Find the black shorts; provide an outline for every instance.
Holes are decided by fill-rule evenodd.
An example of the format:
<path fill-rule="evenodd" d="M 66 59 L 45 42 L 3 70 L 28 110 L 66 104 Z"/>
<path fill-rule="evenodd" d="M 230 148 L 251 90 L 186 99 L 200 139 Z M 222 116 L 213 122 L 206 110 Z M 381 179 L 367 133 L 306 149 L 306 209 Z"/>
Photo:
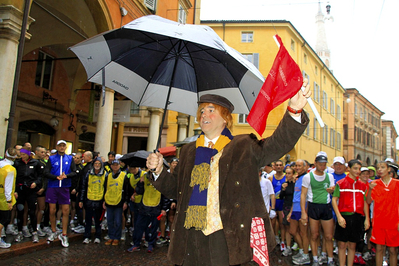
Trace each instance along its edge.
<path fill-rule="evenodd" d="M 290 225 L 290 224 L 287 220 L 287 216 L 291 209 L 291 206 L 284 206 L 283 209 L 283 219 L 282 224 L 285 225 Z"/>
<path fill-rule="evenodd" d="M 315 220 L 328 220 L 332 219 L 333 215 L 332 214 L 332 209 L 331 204 L 321 204 L 313 203 L 309 202 L 308 207 L 308 214 L 309 218 L 311 218 Z"/>
<path fill-rule="evenodd" d="M 0 224 L 1 224 L 5 227 L 10 223 L 11 215 L 11 211 L 8 211 L 0 210 Z"/>
<path fill-rule="evenodd" d="M 337 240 L 343 242 L 349 242 L 356 243 L 363 239 L 364 235 L 364 217 L 361 215 L 357 213 L 350 215 L 342 215 L 343 217 L 346 221 L 346 226 L 347 227 L 343 228 L 336 222 L 336 227 L 334 237 Z"/>

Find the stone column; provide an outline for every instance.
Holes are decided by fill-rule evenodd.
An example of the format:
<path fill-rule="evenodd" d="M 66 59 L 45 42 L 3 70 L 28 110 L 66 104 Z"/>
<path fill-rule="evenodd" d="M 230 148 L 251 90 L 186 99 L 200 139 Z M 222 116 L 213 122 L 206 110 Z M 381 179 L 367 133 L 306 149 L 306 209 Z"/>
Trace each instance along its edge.
<path fill-rule="evenodd" d="M 123 137 L 122 153 L 123 154 L 127 154 L 128 152 L 128 137 L 126 136 Z"/>
<path fill-rule="evenodd" d="M 0 94 L 2 100 L 0 106 L 0 152 L 3 156 L 3 151 L 9 147 L 5 147 L 8 127 L 8 119 L 10 110 L 16 64 L 19 40 L 22 26 L 23 14 L 21 11 L 23 9 L 23 4 L 18 7 L 22 9 L 21 10 L 11 5 L 0 5 L 0 52 L 1 56 L 0 65 L 0 71 L 1 75 L 0 82 Z M 34 20 L 30 17 L 28 20 L 27 29 Z M 25 34 L 26 38 L 28 39 L 32 36 L 28 33 Z M 14 130 L 19 126 L 14 124 Z M 18 132 L 14 132 L 15 136 Z"/>
<path fill-rule="evenodd" d="M 106 88 L 105 93 L 105 102 L 103 107 L 102 105 L 102 96 L 101 94 L 99 112 L 96 129 L 96 133 L 94 151 L 100 152 L 100 155 L 106 157 L 110 150 L 111 144 L 111 135 L 113 126 L 112 119 L 113 121 L 114 98 L 114 91 L 110 89 Z"/>
<path fill-rule="evenodd" d="M 123 149 L 123 136 L 125 124 L 125 122 L 119 122 L 118 125 L 117 139 L 116 144 L 116 153 L 119 154 L 123 154 L 122 147 Z"/>
<path fill-rule="evenodd" d="M 163 113 L 163 109 L 157 108 L 147 108 L 150 113 L 150 121 L 147 144 L 147 151 L 153 151 L 156 147 L 159 135 L 159 129 L 162 117 L 161 116 Z"/>
<path fill-rule="evenodd" d="M 177 141 L 183 141 L 187 136 L 187 130 L 189 123 L 189 116 L 185 114 L 181 113 L 178 113 L 177 120 L 178 128 L 178 132 Z"/>

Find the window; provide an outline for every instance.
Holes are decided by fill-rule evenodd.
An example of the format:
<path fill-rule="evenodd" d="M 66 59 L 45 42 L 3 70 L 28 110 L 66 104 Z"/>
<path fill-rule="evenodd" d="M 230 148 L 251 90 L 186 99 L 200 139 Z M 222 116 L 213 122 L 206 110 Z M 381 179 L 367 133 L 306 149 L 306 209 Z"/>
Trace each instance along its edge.
<path fill-rule="evenodd" d="M 355 115 L 359 115 L 358 114 L 357 104 L 355 102 L 354 110 L 355 108 L 354 113 L 355 111 Z"/>
<path fill-rule="evenodd" d="M 360 109 L 360 118 L 363 118 L 363 110 L 361 106 Z"/>
<path fill-rule="evenodd" d="M 257 68 L 259 69 L 259 53 L 255 53 L 251 54 L 242 54 L 244 58 L 248 60 L 250 62 Z"/>
<path fill-rule="evenodd" d="M 330 111 L 331 115 L 335 115 L 335 102 L 333 98 L 330 98 Z"/>
<path fill-rule="evenodd" d="M 341 135 L 338 131 L 337 134 L 337 144 L 336 148 L 339 150 L 341 150 Z"/>
<path fill-rule="evenodd" d="M 323 93 L 322 104 L 323 108 L 327 110 L 328 108 L 328 103 L 327 105 L 328 98 L 327 94 L 324 90 Z"/>
<path fill-rule="evenodd" d="M 37 65 L 35 81 L 35 85 L 49 90 L 51 89 L 51 85 L 54 63 L 54 57 L 51 56 L 41 51 L 39 51 L 38 56 L 38 61 Z"/>
<path fill-rule="evenodd" d="M 245 43 L 252 43 L 253 41 L 253 32 L 242 32 L 241 35 L 241 41 Z"/>
<path fill-rule="evenodd" d="M 307 64 L 307 55 L 308 54 L 304 53 L 304 63 Z"/>
<path fill-rule="evenodd" d="M 326 124 L 323 128 L 323 143 L 327 145 L 328 143 L 328 127 Z"/>
<path fill-rule="evenodd" d="M 310 123 L 308 123 L 308 124 L 305 131 L 304 131 L 307 136 L 309 136 L 310 132 Z M 305 111 L 304 111 L 308 117 L 309 117 L 309 113 Z"/>
<path fill-rule="evenodd" d="M 184 10 L 184 9 L 180 4 L 179 6 L 178 21 L 180 24 L 184 24 L 186 23 L 187 15 L 186 10 Z"/>
<path fill-rule="evenodd" d="M 318 73 L 318 68 L 319 67 L 315 66 L 315 75 L 319 74 Z"/>
<path fill-rule="evenodd" d="M 323 76 L 323 81 L 325 85 L 326 83 L 326 76 Z"/>
<path fill-rule="evenodd" d="M 319 103 L 320 101 L 320 89 L 319 85 L 315 82 L 314 83 L 314 100 Z"/>
<path fill-rule="evenodd" d="M 139 110 L 140 110 L 138 105 L 134 102 L 132 101 L 131 103 L 130 114 L 139 114 Z"/>
<path fill-rule="evenodd" d="M 304 71 L 302 71 L 303 77 L 304 78 L 308 79 L 309 84 L 310 83 L 310 79 L 308 74 Z"/>
<path fill-rule="evenodd" d="M 331 147 L 335 147 L 335 130 L 331 128 L 330 131 L 330 145 Z"/>
<path fill-rule="evenodd" d="M 340 120 L 341 120 L 341 109 L 340 105 L 337 105 L 337 113 L 336 113 L 337 115 L 337 119 Z"/>
<path fill-rule="evenodd" d="M 295 50 L 295 42 L 292 38 L 291 40 L 291 48 L 294 52 Z"/>
<path fill-rule="evenodd" d="M 314 130 L 313 134 L 313 138 L 316 140 L 318 139 L 317 134 L 318 126 L 317 122 L 318 123 L 316 118 L 314 118 L 314 128 L 313 132 Z"/>
<path fill-rule="evenodd" d="M 344 139 L 347 140 L 348 138 L 348 125 L 344 124 L 343 126 L 344 134 Z M 355 138 L 356 136 L 356 130 L 355 132 Z"/>
<path fill-rule="evenodd" d="M 245 114 L 239 114 L 238 119 L 238 123 L 241 124 L 247 124 L 247 120 L 245 119 L 247 119 L 247 115 Z"/>

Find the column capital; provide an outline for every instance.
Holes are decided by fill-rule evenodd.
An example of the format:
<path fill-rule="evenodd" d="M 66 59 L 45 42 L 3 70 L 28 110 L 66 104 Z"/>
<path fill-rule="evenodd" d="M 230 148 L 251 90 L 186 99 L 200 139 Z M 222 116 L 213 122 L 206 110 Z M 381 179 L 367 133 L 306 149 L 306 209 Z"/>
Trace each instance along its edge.
<path fill-rule="evenodd" d="M 21 30 L 23 17 L 23 12 L 17 8 L 11 5 L 6 5 L 4 6 L 0 6 L 0 39 L 7 39 L 18 43 L 21 34 Z M 32 17 L 28 17 L 27 30 L 25 35 L 26 39 L 31 39 L 31 34 L 27 32 L 31 23 L 35 21 Z"/>
<path fill-rule="evenodd" d="M 180 126 L 188 126 L 189 120 L 189 115 L 181 113 L 178 113 L 177 120 L 177 124 Z"/>
<path fill-rule="evenodd" d="M 155 115 L 159 115 L 163 114 L 164 110 L 161 108 L 148 107 L 147 109 L 150 113 Z"/>

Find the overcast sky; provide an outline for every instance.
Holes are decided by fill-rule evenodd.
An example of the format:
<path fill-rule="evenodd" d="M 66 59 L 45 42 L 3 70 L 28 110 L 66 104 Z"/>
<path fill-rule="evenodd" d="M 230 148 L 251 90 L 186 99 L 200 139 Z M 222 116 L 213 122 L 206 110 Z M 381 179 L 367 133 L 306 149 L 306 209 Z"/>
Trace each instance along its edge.
<path fill-rule="evenodd" d="M 398 20 L 399 0 L 330 0 L 332 21 L 326 21 L 326 26 L 328 43 L 331 54 L 331 69 L 337 79 L 344 88 L 356 88 L 360 93 L 385 114 L 382 119 L 394 121 L 395 129 L 399 132 L 399 67 L 399 24 Z M 235 20 L 239 19 L 256 20 L 289 20 L 314 49 L 316 37 L 315 16 L 318 10 L 319 1 L 304 0 L 201 0 L 201 20 Z M 327 1 L 321 1 L 322 13 L 326 14 L 326 8 Z"/>

